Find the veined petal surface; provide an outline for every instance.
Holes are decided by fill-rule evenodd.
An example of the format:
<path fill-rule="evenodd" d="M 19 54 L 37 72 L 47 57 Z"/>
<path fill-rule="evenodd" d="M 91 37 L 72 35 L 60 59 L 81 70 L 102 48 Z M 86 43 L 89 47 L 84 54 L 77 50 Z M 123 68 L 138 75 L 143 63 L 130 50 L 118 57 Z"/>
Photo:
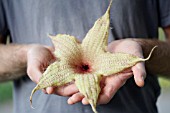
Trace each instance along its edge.
<path fill-rule="evenodd" d="M 53 63 L 49 66 L 48 67 L 44 73 L 43 74 L 39 81 L 39 82 L 36 87 L 37 87 L 36 90 L 37 90 L 53 86 L 59 86 L 64 85 L 74 80 L 74 71 L 71 66 L 66 63 L 62 62 L 57 62 L 57 61 Z"/>
<path fill-rule="evenodd" d="M 75 81 L 75 83 L 79 90 L 86 98 L 89 102 L 91 106 L 93 111 L 96 113 L 97 113 L 96 108 L 96 106 L 99 94 L 101 89 L 100 90 L 100 85 L 101 75 L 92 74 L 90 73 L 86 73 L 88 74 L 83 74 L 76 76 Z"/>
<path fill-rule="evenodd" d="M 36 86 L 32 91 L 30 98 L 31 105 L 32 103 L 32 97 L 35 92 L 36 91 L 40 89 L 41 89 L 53 86 L 59 86 L 64 85 L 72 81 L 73 81 L 75 76 L 74 71 L 71 65 L 70 65 L 65 62 L 61 62 L 61 61 L 59 62 L 57 61 L 55 62 L 48 66 L 48 67 L 44 73 L 43 74 L 39 81 L 39 82 Z"/>
<path fill-rule="evenodd" d="M 55 36 L 49 36 L 52 40 L 53 43 L 55 47 L 55 52 L 54 52 L 57 58 L 68 60 L 71 60 L 76 61 L 80 59 L 81 57 L 81 48 L 80 44 L 77 39 L 73 36 L 68 35 L 64 34 L 59 34 Z"/>
<path fill-rule="evenodd" d="M 142 59 L 134 55 L 123 53 L 118 53 L 112 54 L 108 52 L 103 54 L 102 54 L 97 57 L 96 56 L 95 62 L 93 66 L 94 70 L 96 70 L 96 73 L 101 74 L 105 76 L 113 74 L 115 74 L 124 70 L 131 67 L 141 60 Z"/>
<path fill-rule="evenodd" d="M 102 53 L 106 51 L 106 49 L 105 51 L 108 41 L 108 35 L 110 23 L 110 18 L 109 20 L 110 16 L 109 15 L 111 3 L 110 4 L 105 14 L 95 22 L 94 26 L 91 28 L 85 37 L 82 43 L 82 47 L 85 54 L 84 57 L 85 55 L 88 59 L 92 59 L 93 60 L 97 55 Z"/>
<path fill-rule="evenodd" d="M 59 61 L 61 62 L 57 62 L 57 61 L 55 62 L 49 66 L 48 67 L 46 71 L 44 72 L 42 77 L 41 78 L 39 83 L 38 84 L 39 86 L 45 88 L 43 87 L 54 86 L 60 86 L 68 83 L 72 81 L 73 81 L 74 77 L 74 71 L 72 67 L 72 66 L 65 62 Z"/>

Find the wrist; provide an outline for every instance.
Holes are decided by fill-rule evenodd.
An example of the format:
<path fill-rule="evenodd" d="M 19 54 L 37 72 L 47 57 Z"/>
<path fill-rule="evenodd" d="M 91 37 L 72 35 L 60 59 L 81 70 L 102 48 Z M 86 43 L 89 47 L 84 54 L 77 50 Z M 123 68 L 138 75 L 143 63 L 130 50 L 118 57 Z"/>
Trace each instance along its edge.
<path fill-rule="evenodd" d="M 14 58 L 16 59 L 16 57 L 20 58 L 19 66 L 20 65 L 21 65 L 25 67 L 26 67 L 27 63 L 27 54 L 29 50 L 31 47 L 31 45 L 21 45 L 17 46 L 17 47 L 14 54 Z M 15 45 L 14 44 L 14 46 L 15 46 Z"/>
<path fill-rule="evenodd" d="M 159 41 L 155 39 L 156 40 L 151 39 L 153 40 L 149 39 L 131 39 L 136 42 L 141 46 L 144 56 L 145 57 L 147 57 L 150 52 L 151 49 L 155 46 L 159 46 L 160 41 L 159 43 Z M 153 55 L 154 55 L 154 54 L 153 53 Z"/>

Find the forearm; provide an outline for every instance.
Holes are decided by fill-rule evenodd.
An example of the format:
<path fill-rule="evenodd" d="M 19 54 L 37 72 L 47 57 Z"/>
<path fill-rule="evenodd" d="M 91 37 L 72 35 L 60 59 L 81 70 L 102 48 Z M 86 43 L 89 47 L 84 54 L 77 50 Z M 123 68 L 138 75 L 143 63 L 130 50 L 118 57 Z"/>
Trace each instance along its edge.
<path fill-rule="evenodd" d="M 26 74 L 27 58 L 27 52 L 29 48 L 29 46 L 27 45 L 10 44 L 7 45 L 0 44 L 0 81 L 5 81 L 18 78 L 25 74 Z"/>
<path fill-rule="evenodd" d="M 145 59 L 149 54 L 151 49 L 156 45 L 158 46 L 154 51 L 151 58 L 145 63 L 147 72 L 155 74 L 160 74 L 165 76 L 166 77 L 170 78 L 170 42 L 166 41 L 168 42 L 156 40 L 151 39 L 153 40 L 145 39 L 131 39 L 137 42 L 141 45 Z"/>

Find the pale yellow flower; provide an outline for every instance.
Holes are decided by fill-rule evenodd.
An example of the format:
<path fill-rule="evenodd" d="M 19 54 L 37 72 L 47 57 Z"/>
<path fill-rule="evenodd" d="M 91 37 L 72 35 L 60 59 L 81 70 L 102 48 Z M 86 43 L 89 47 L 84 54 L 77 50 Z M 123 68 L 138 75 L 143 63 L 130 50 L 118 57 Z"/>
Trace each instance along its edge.
<path fill-rule="evenodd" d="M 35 91 L 41 89 L 46 88 L 52 86 L 59 86 L 64 85 L 70 82 L 75 81 L 75 83 L 80 92 L 86 97 L 92 107 L 92 110 L 96 113 L 97 113 L 96 108 L 96 106 L 99 94 L 101 90 L 99 85 L 102 78 L 102 76 L 106 76 L 114 74 L 123 71 L 123 70 L 133 66 L 134 65 L 138 62 L 148 60 L 150 56 L 146 59 L 143 59 L 136 56 L 124 53 L 118 53 L 112 54 L 109 52 L 107 50 L 108 35 L 110 22 L 109 15 L 110 17 L 109 11 L 110 13 L 111 2 L 105 14 L 95 22 L 94 26 L 91 28 L 81 43 L 73 36 L 63 34 L 59 34 L 55 36 L 50 36 L 55 47 L 55 54 L 57 58 L 57 61 L 56 61 L 50 65 L 48 67 L 44 73 L 36 87 L 33 90 L 30 98 L 31 104 L 32 102 L 32 96 Z"/>

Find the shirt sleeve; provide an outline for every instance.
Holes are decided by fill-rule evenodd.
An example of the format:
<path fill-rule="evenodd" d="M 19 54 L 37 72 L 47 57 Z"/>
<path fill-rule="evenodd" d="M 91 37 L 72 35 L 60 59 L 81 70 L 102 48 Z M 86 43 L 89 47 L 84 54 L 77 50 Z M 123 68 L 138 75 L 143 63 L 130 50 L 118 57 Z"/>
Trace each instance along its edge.
<path fill-rule="evenodd" d="M 160 25 L 159 26 L 161 27 L 165 27 L 170 26 L 170 0 L 159 0 L 158 4 L 160 5 L 158 5 L 159 9 L 158 7 L 159 13 L 159 21 L 160 19 L 159 23 Z"/>
<path fill-rule="evenodd" d="M 7 39 L 5 39 L 8 33 L 7 23 L 5 17 L 5 11 L 3 5 L 2 0 L 0 0 L 0 41 L 3 42 L 6 40 Z"/>

